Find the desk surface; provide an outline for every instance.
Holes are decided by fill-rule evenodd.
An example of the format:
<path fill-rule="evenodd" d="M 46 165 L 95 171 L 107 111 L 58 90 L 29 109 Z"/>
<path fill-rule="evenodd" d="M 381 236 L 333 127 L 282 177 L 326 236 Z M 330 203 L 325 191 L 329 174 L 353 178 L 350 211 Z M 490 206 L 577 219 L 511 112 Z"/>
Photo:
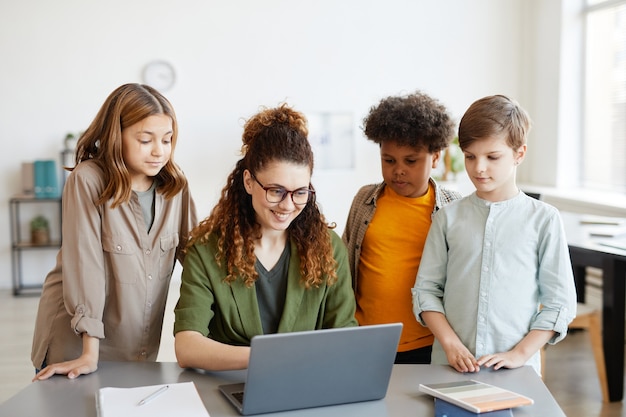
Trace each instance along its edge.
<path fill-rule="evenodd" d="M 196 386 L 211 417 L 240 416 L 216 388 L 220 384 L 245 381 L 245 371 L 236 371 L 207 373 L 199 371 L 181 369 L 176 363 L 168 362 L 102 362 L 97 372 L 71 381 L 63 376 L 55 376 L 49 380 L 32 383 L 0 406 L 0 416 L 96 417 L 95 394 L 101 386 L 127 387 L 193 381 Z M 514 416 L 547 416 L 556 417 L 565 415 L 537 374 L 529 366 L 512 370 L 488 371 L 484 370 L 477 374 L 459 374 L 448 366 L 428 365 L 395 365 L 387 395 L 383 400 L 269 414 L 263 416 L 327 416 L 358 417 L 434 416 L 433 398 L 418 391 L 419 384 L 469 379 L 475 379 L 516 391 L 535 399 L 535 405 L 514 409 Z"/>

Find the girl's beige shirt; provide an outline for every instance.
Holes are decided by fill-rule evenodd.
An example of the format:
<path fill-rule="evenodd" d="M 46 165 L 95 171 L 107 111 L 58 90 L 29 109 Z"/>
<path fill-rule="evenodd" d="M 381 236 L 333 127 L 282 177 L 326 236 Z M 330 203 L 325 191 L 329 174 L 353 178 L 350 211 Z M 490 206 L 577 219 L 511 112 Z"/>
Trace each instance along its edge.
<path fill-rule="evenodd" d="M 36 320 L 31 358 L 36 368 L 41 368 L 44 361 L 49 364 L 78 358 L 82 352 L 82 333 L 100 338 L 100 360 L 129 361 L 156 360 L 159 347 L 164 313 L 170 280 L 177 258 L 182 264 L 184 247 L 190 231 L 197 223 L 195 205 L 187 187 L 168 201 L 157 190 L 154 202 L 154 222 L 148 233 L 137 196 L 134 192 L 130 201 L 112 209 L 109 202 L 100 205 L 96 203 L 104 188 L 103 171 L 92 161 L 84 161 L 68 177 L 62 196 L 63 223 L 62 228 L 63 240 L 54 269 L 45 278 Z"/>

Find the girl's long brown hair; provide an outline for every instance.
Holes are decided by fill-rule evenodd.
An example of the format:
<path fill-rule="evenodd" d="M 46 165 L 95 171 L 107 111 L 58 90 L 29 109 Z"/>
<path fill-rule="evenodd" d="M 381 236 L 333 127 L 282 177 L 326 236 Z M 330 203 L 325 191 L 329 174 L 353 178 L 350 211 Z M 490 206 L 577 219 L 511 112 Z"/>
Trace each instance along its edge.
<path fill-rule="evenodd" d="M 205 219 L 193 230 L 189 245 L 199 242 L 205 244 L 212 233 L 217 234 L 218 244 L 217 262 L 227 268 L 226 282 L 232 282 L 239 277 L 250 287 L 259 276 L 255 269 L 254 240 L 261 237 L 260 225 L 256 221 L 255 212 L 252 205 L 252 197 L 245 191 L 243 174 L 246 169 L 255 174 L 272 162 L 287 162 L 308 166 L 312 173 L 313 167 L 313 154 L 307 137 L 308 133 L 305 116 L 284 104 L 276 108 L 265 108 L 246 122 L 244 127 L 242 152 L 243 158 L 238 161 L 235 168 L 228 177 L 227 182 L 221 193 L 220 199 L 209 216 Z M 293 220 L 288 229 L 289 237 L 299 250 L 301 281 L 306 288 L 319 287 L 325 280 L 330 285 L 334 284 L 337 278 L 335 261 L 327 224 L 313 197 L 298 216 Z"/>
<path fill-rule="evenodd" d="M 77 142 L 76 155 L 76 165 L 85 160 L 92 160 L 98 164 L 103 171 L 105 187 L 97 204 L 102 204 L 112 199 L 111 207 L 114 208 L 129 200 L 132 192 L 130 176 L 123 159 L 122 152 L 122 130 L 152 115 L 164 114 L 171 118 L 173 131 L 171 144 L 172 152 L 169 160 L 157 175 L 157 190 L 167 198 L 171 198 L 183 189 L 187 183 L 185 176 L 174 161 L 174 151 L 176 146 L 178 129 L 175 113 L 169 101 L 155 89 L 147 85 L 133 84 L 126 84 L 119 87 L 108 96 L 95 118 Z"/>

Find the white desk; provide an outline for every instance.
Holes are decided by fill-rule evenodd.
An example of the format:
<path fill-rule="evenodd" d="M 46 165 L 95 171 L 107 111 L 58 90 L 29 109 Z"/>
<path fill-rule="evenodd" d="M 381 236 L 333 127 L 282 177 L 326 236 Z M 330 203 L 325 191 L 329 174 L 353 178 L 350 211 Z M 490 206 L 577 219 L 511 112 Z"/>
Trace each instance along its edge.
<path fill-rule="evenodd" d="M 97 372 L 71 381 L 63 376 L 56 376 L 47 381 L 32 383 L 0 406 L 0 416 L 21 417 L 45 416 L 50 417 L 96 417 L 95 394 L 99 388 L 107 386 L 124 387 L 194 381 L 205 405 L 211 417 L 240 416 L 218 390 L 217 385 L 232 382 L 242 382 L 245 377 L 245 371 L 207 373 L 181 369 L 176 363 L 102 362 Z M 448 366 L 426 365 L 395 365 L 387 395 L 383 400 L 262 415 L 288 417 L 294 416 L 389 417 L 409 416 L 414 417 L 427 417 L 434 416 L 433 398 L 418 391 L 418 384 L 468 379 L 476 379 L 519 392 L 534 399 L 535 405 L 515 409 L 514 416 L 544 416 L 557 417 L 565 415 L 539 377 L 530 367 L 492 372 L 484 370 L 477 374 L 459 374 Z"/>

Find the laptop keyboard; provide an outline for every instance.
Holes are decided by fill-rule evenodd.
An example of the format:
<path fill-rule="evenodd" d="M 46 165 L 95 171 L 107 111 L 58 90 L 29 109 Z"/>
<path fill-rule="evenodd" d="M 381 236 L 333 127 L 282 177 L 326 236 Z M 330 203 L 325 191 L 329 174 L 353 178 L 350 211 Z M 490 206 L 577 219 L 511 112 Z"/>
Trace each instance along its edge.
<path fill-rule="evenodd" d="M 237 400 L 241 403 L 243 403 L 244 393 L 245 392 L 242 391 L 238 392 L 233 392 L 231 395 Z"/>

